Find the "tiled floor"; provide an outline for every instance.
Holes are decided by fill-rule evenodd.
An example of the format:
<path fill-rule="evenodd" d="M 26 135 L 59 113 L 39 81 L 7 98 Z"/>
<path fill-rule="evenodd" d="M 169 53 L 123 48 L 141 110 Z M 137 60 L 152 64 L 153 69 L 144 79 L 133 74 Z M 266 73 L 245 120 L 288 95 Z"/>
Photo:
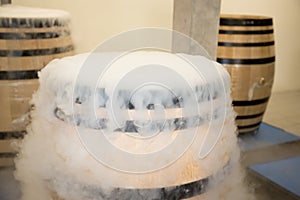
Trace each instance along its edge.
<path fill-rule="evenodd" d="M 294 92 L 289 92 L 273 93 L 269 102 L 263 121 L 274 126 L 284 129 L 285 131 L 293 133 L 299 136 L 300 136 L 300 91 L 292 91 Z"/>

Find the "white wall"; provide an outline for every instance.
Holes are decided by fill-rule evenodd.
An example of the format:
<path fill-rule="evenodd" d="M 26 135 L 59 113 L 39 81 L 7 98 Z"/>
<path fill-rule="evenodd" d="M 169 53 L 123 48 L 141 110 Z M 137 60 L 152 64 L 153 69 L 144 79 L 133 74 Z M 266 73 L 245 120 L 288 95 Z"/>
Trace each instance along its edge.
<path fill-rule="evenodd" d="M 73 34 L 77 48 L 77 52 L 82 52 L 91 50 L 102 41 L 113 35 L 133 28 L 149 26 L 172 28 L 173 8 L 173 0 L 46 0 L 13 0 L 14 4 L 49 8 L 62 9 L 71 13 L 73 25 Z M 300 66 L 298 66 L 298 55 L 300 59 L 300 0 L 253 0 L 249 1 L 243 0 L 222 0 L 222 13 L 254 14 L 272 16 L 274 19 L 274 24 L 276 48 L 276 70 L 275 81 L 273 91 L 300 90 Z"/>
<path fill-rule="evenodd" d="M 124 31 L 140 27 L 163 27 L 172 28 L 173 0 L 12 0 L 13 4 L 57 9 L 62 9 L 68 11 L 71 15 L 72 19 L 73 35 L 76 44 L 77 52 L 83 52 L 91 50 L 104 40 L 114 35 Z"/>

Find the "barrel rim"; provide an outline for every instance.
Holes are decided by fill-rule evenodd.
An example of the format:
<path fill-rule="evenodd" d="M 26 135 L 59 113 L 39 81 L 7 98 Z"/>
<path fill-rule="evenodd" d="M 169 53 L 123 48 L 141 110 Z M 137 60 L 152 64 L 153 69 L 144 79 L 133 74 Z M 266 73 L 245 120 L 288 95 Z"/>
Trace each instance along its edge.
<path fill-rule="evenodd" d="M 260 127 L 260 125 L 258 126 L 253 128 L 243 129 L 239 129 L 238 132 L 239 136 L 242 137 L 246 135 L 256 134 Z"/>
<path fill-rule="evenodd" d="M 219 17 L 224 18 L 236 18 L 251 19 L 270 19 L 273 17 L 263 15 L 259 15 L 247 14 L 233 14 L 227 13 L 223 13 L 219 15 L 221 16 Z"/>
<path fill-rule="evenodd" d="M 259 127 L 262 122 L 261 120 L 260 122 L 248 125 L 244 125 L 238 126 L 237 127 L 239 131 L 245 129 L 247 129 Z"/>
<path fill-rule="evenodd" d="M 252 15 L 234 14 L 221 14 L 220 17 L 220 25 L 224 26 L 272 26 L 273 24 L 273 18 L 268 16 Z"/>

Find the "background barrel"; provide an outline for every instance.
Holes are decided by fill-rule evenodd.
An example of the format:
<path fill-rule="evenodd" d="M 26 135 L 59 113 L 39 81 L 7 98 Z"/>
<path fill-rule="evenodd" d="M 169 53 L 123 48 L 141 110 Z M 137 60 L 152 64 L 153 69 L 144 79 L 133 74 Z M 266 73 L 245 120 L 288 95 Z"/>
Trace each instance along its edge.
<path fill-rule="evenodd" d="M 236 122 L 239 133 L 253 132 L 257 130 L 263 118 L 271 92 L 274 77 L 275 55 L 273 28 L 272 18 L 260 16 L 232 15 L 221 14 L 218 43 L 217 61 L 225 66 L 231 77 L 231 87 L 234 109 L 237 113 Z"/>
<path fill-rule="evenodd" d="M 28 118 L 25 114 L 30 110 L 29 102 L 33 93 L 38 87 L 38 78 L 37 73 L 42 68 L 50 61 L 55 58 L 59 58 L 73 54 L 74 49 L 70 31 L 69 22 L 70 22 L 68 14 L 62 11 L 13 6 L 13 5 L 0 6 L 0 109 L 1 113 L 0 118 L 0 167 L 13 165 L 13 158 L 15 153 L 11 143 L 16 142 L 24 136 L 26 124 Z"/>

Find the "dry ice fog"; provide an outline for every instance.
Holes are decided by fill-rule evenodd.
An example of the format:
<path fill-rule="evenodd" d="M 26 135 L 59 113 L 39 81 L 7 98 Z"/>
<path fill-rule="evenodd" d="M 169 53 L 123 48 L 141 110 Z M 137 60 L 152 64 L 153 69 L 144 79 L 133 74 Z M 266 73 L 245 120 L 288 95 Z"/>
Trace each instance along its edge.
<path fill-rule="evenodd" d="M 80 200 L 87 199 L 95 200 L 110 199 L 239 199 L 253 199 L 244 182 L 244 173 L 239 163 L 240 151 L 238 146 L 234 121 L 235 114 L 231 106 L 230 87 L 230 77 L 221 65 L 204 57 L 184 54 L 175 54 L 159 51 L 136 51 L 124 53 L 98 53 L 84 54 L 53 60 L 39 73 L 40 86 L 32 100 L 31 122 L 27 129 L 27 134 L 19 147 L 19 154 L 15 160 L 16 166 L 15 178 L 21 182 L 22 196 L 23 200 L 44 199 Z"/>

